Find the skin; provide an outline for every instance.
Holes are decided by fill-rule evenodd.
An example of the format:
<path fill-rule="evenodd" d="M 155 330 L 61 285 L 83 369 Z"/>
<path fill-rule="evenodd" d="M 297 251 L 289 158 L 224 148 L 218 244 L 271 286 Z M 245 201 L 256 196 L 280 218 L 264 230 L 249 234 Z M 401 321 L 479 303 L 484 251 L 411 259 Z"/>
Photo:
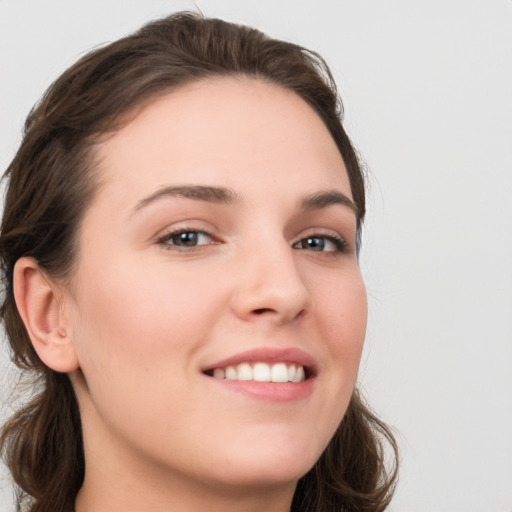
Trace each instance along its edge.
<path fill-rule="evenodd" d="M 51 286 L 59 308 L 46 323 L 65 348 L 58 359 L 51 350 L 39 349 L 48 364 L 70 374 L 82 414 L 87 473 L 77 501 L 77 512 L 96 511 L 288 511 L 297 480 L 311 468 L 327 444 L 345 413 L 356 379 L 366 327 L 366 296 L 355 252 L 356 216 L 350 206 L 338 203 L 304 209 L 300 204 L 304 196 L 334 190 L 351 199 L 350 185 L 341 156 L 319 116 L 297 95 L 280 87 L 251 79 L 223 79 L 203 81 L 158 98 L 97 149 L 102 184 L 80 227 L 77 269 L 68 287 Z M 238 391 L 203 374 L 204 367 L 249 349 L 299 348 L 316 361 L 311 390 L 306 397 L 282 401 Z M 220 202 L 161 193 L 167 187 L 200 186 L 228 188 L 238 199 Z M 177 231 L 199 232 L 199 245 L 179 248 L 170 234 Z M 17 274 L 31 277 L 38 270 L 28 264 Z M 325 244 L 321 252 L 307 242 L 308 237 Z M 330 240 L 333 236 L 345 240 L 341 250 Z"/>

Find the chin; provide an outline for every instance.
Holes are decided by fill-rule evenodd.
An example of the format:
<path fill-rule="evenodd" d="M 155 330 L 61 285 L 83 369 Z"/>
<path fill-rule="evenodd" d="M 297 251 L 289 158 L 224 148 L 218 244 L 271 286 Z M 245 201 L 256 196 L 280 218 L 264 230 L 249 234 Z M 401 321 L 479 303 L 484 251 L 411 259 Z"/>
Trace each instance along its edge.
<path fill-rule="evenodd" d="M 250 450 L 246 449 L 232 454 L 219 463 L 223 469 L 223 474 L 221 478 L 236 485 L 269 487 L 277 485 L 294 484 L 312 468 L 320 456 L 324 447 L 313 447 L 313 443 L 284 442 L 258 443 L 252 445 Z"/>
<path fill-rule="evenodd" d="M 265 465 L 240 468 L 233 468 L 220 476 L 220 479 L 215 479 L 215 488 L 223 484 L 227 487 L 245 489 L 251 488 L 257 490 L 269 489 L 281 487 L 291 486 L 295 487 L 298 480 L 308 472 L 314 464 L 315 460 L 311 464 L 306 465 L 302 464 L 275 465 L 274 467 L 271 462 Z"/>

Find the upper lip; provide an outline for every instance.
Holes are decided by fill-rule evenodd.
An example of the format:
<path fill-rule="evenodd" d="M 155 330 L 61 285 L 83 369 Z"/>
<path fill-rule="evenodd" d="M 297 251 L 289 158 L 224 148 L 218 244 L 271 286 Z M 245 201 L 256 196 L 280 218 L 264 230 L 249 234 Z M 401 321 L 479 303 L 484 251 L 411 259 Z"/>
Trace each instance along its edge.
<path fill-rule="evenodd" d="M 302 366 L 311 373 L 316 373 L 316 362 L 313 356 L 301 349 L 295 348 L 288 348 L 280 349 L 269 347 L 260 347 L 241 352 L 203 367 L 201 371 L 205 372 L 217 368 L 225 368 L 229 366 L 234 366 L 246 362 L 256 362 L 275 363 L 279 362 L 294 363 Z"/>

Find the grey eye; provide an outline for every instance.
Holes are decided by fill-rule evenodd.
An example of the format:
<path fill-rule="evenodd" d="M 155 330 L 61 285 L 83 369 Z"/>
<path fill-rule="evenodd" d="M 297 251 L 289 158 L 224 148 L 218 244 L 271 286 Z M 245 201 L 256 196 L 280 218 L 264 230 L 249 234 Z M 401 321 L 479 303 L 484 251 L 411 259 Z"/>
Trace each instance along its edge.
<path fill-rule="evenodd" d="M 346 249 L 347 245 L 343 239 L 330 236 L 309 236 L 298 241 L 293 247 L 297 249 L 307 250 L 317 252 L 340 252 Z"/>
<path fill-rule="evenodd" d="M 325 250 L 326 242 L 326 238 L 316 237 L 309 237 L 304 239 L 299 242 L 300 248 L 320 252 Z"/>
<path fill-rule="evenodd" d="M 206 233 L 198 231 L 191 231 L 184 231 L 176 233 L 169 235 L 165 243 L 176 246 L 181 247 L 193 247 L 201 245 L 205 245 L 211 242 L 211 237 Z"/>

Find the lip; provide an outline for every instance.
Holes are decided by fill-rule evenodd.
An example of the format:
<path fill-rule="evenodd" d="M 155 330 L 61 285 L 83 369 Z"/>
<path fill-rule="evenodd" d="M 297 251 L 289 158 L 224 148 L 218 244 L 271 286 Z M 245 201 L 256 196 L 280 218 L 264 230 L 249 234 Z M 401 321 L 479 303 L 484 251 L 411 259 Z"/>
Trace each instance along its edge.
<path fill-rule="evenodd" d="M 273 402 L 292 402 L 306 399 L 313 391 L 316 379 L 317 364 L 314 358 L 309 354 L 301 349 L 293 348 L 280 349 L 264 347 L 245 351 L 207 365 L 201 370 L 205 377 L 212 383 L 232 392 L 239 393 L 255 399 Z M 294 363 L 303 366 L 307 372 L 308 378 L 302 382 L 294 383 L 290 382 L 284 383 L 246 381 L 219 379 L 209 376 L 205 373 L 216 368 L 224 368 L 228 366 L 235 366 L 244 362 L 264 362 L 270 364 L 278 362 Z"/>
<path fill-rule="evenodd" d="M 294 402 L 306 399 L 312 394 L 316 380 L 315 376 L 298 383 L 283 383 L 244 381 L 221 379 L 205 376 L 212 384 L 228 391 L 238 393 L 260 401 L 277 402 Z"/>
<path fill-rule="evenodd" d="M 201 370 L 203 372 L 217 368 L 224 368 L 228 366 L 234 366 L 246 362 L 250 363 L 258 362 L 262 362 L 270 364 L 279 362 L 294 363 L 305 367 L 308 371 L 310 375 L 315 375 L 317 366 L 314 358 L 308 353 L 303 350 L 296 348 L 291 348 L 279 349 L 268 347 L 261 347 L 241 352 L 203 367 Z"/>

